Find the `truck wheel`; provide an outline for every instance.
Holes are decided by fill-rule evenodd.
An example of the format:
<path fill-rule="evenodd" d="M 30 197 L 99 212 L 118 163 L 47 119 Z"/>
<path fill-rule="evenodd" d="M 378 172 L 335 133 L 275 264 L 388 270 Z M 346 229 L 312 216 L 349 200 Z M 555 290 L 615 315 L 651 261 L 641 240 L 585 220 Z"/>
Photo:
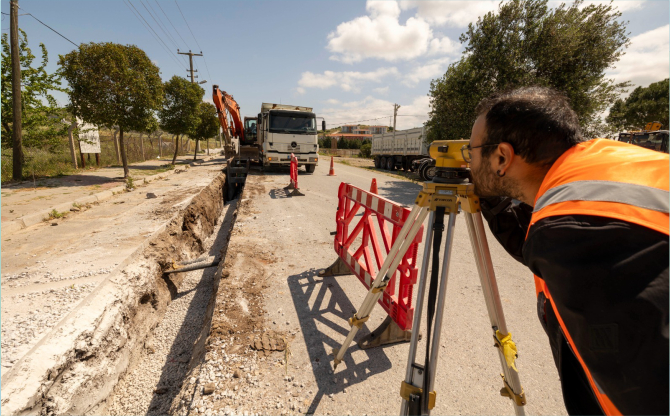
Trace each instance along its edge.
<path fill-rule="evenodd" d="M 386 157 L 381 157 L 380 160 L 380 164 L 379 168 L 384 169 L 386 169 Z"/>
<path fill-rule="evenodd" d="M 387 157 L 386 166 L 387 170 L 391 171 L 395 170 L 395 162 L 394 157 L 389 157 L 388 159 Z"/>
<path fill-rule="evenodd" d="M 308 164 L 304 166 L 307 173 L 312 174 L 315 170 L 316 165 L 312 164 Z"/>
<path fill-rule="evenodd" d="M 380 168 L 381 164 L 379 155 L 378 157 L 377 155 L 374 160 L 374 167 L 376 168 Z"/>
<path fill-rule="evenodd" d="M 425 182 L 429 181 L 429 180 L 426 175 L 426 171 L 427 169 L 430 165 L 430 160 L 426 160 L 419 165 L 418 172 L 420 178 Z"/>
<path fill-rule="evenodd" d="M 431 166 L 430 164 L 425 168 L 424 172 L 424 176 L 425 175 L 428 181 L 432 181 L 436 174 L 437 170 L 435 166 Z"/>

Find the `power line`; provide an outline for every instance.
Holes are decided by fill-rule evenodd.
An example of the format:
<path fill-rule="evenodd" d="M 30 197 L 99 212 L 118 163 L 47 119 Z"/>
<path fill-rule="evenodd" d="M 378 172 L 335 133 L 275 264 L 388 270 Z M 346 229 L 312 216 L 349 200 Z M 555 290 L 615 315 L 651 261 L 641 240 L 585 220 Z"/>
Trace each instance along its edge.
<path fill-rule="evenodd" d="M 135 16 L 140 22 L 159 43 L 162 43 L 167 50 L 168 54 L 178 66 L 179 66 L 183 65 L 175 58 L 173 51 L 172 53 L 168 47 L 158 38 L 156 37 L 158 36 L 153 34 L 156 33 L 141 20 L 145 20 L 144 19 L 137 15 L 135 11 L 133 11 L 134 7 L 131 3 L 129 7 L 128 3 L 131 1 L 129 0 L 127 4 L 126 1 L 127 0 L 123 0 L 125 4 L 128 8 Z M 131 10 L 131 6 L 133 7 Z"/>
<path fill-rule="evenodd" d="M 142 0 L 139 0 L 142 5 L 149 14 L 151 17 L 157 24 L 159 28 L 166 36 L 170 41 L 172 41 L 176 48 L 178 49 L 178 46 L 167 32 L 166 32 L 161 23 L 158 22 L 158 21 L 147 7 Z"/>
<path fill-rule="evenodd" d="M 200 50 L 202 51 L 202 49 L 198 43 L 196 38 L 193 33 L 186 19 L 177 2 L 177 0 L 175 0 L 175 4 L 176 4 L 187 26 L 192 36 Z"/>
<path fill-rule="evenodd" d="M 182 11 L 177 2 L 177 0 L 175 0 L 175 3 L 181 14 L 186 24 L 188 29 L 196 43 L 196 44 L 200 50 L 201 54 L 202 52 L 202 48 L 199 44 L 188 23 Z M 203 53 L 203 57 L 208 74 L 208 75 L 211 81 L 212 79 L 211 74 L 208 67 L 207 61 Z M 196 62 L 196 67 L 199 71 L 199 69 Z"/>
<path fill-rule="evenodd" d="M 66 40 L 71 43 L 76 47 L 80 47 L 72 41 L 57 31 L 43 22 L 39 19 L 30 13 L 26 11 L 25 15 L 28 15 L 32 17 L 40 23 L 54 32 Z M 18 6 L 21 10 L 25 11 L 25 9 L 24 9 L 19 6 Z"/>
<path fill-rule="evenodd" d="M 188 49 L 188 45 L 183 38 L 180 33 L 171 21 L 167 15 L 162 8 L 157 0 L 153 0 L 163 13 L 170 24 L 181 39 L 186 47 L 186 49 Z"/>
<path fill-rule="evenodd" d="M 167 33 L 160 22 L 158 22 L 158 21 L 147 7 L 142 0 L 139 0 L 142 5 L 152 18 L 158 25 L 160 30 L 163 31 L 168 39 L 171 40 L 177 50 L 179 47 L 172 37 L 170 36 L 168 32 Z M 187 63 L 184 59 L 184 64 L 188 64 Z"/>

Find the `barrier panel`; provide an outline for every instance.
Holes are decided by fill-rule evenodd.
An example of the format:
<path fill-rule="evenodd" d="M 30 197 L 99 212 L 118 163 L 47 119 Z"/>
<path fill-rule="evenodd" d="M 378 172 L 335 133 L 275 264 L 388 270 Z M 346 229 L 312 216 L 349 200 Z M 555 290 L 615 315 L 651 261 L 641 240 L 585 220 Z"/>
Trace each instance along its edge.
<path fill-rule="evenodd" d="M 369 290 L 380 268 L 394 243 L 410 212 L 408 208 L 372 193 L 346 183 L 341 183 L 338 192 L 338 208 L 336 216 L 337 229 L 334 241 L 335 250 L 339 258 L 362 283 Z M 418 273 L 417 258 L 418 246 L 421 242 L 423 234 L 423 225 L 390 280 L 379 302 L 392 320 L 404 331 L 411 329 L 413 320 L 412 296 Z M 354 220 L 360 216 L 360 220 L 354 225 Z M 338 271 L 332 274 L 346 274 Z M 376 217 L 376 227 L 373 217 Z"/>
<path fill-rule="evenodd" d="M 288 190 L 293 190 L 288 195 L 295 196 L 304 196 L 304 194 L 299 191 L 298 184 L 298 159 L 291 152 L 290 167 L 290 182 L 288 186 L 283 189 Z"/>

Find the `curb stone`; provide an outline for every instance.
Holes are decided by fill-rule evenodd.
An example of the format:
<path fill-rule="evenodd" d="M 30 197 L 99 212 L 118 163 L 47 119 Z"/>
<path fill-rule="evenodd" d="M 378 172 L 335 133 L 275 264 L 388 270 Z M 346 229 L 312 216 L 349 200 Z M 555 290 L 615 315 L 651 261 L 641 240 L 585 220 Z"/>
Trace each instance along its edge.
<path fill-rule="evenodd" d="M 5 236 L 30 227 L 34 225 L 42 223 L 55 208 L 58 211 L 68 211 L 72 207 L 72 203 L 63 203 L 35 213 L 25 215 L 14 220 L 3 222 L 1 226 L 1 233 Z M 190 160 L 187 164 L 181 165 L 175 165 L 174 169 L 157 174 L 145 177 L 142 184 L 147 184 L 158 179 L 163 179 L 170 175 L 184 171 L 190 167 L 194 167 L 214 158 L 219 155 L 209 155 L 195 161 Z M 121 193 L 125 191 L 125 185 L 121 185 L 92 195 L 76 199 L 74 203 L 84 205 L 88 203 L 101 202 L 110 198 L 116 194 Z M 184 168 L 178 170 L 178 166 Z"/>

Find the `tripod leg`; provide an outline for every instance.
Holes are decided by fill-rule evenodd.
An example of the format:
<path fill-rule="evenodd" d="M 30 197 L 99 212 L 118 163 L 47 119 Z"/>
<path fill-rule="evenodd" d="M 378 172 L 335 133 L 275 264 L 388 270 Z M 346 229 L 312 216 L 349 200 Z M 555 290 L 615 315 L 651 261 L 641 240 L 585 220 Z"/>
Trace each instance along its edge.
<path fill-rule="evenodd" d="M 435 215 L 434 210 L 430 215 L 426 232 L 425 245 L 423 256 L 421 272 L 418 283 L 417 294 L 413 323 L 412 327 L 413 329 L 410 342 L 405 382 L 409 384 L 412 380 L 412 365 L 415 361 L 416 357 L 416 351 L 419 338 L 419 331 L 421 322 L 427 275 L 430 264 L 431 244 L 433 233 L 433 226 Z M 401 408 L 400 415 L 409 415 L 409 402 L 403 399 L 401 403 Z"/>
<path fill-rule="evenodd" d="M 497 341 L 496 330 L 504 336 L 508 333 L 496 280 L 481 214 L 465 212 L 465 216 L 473 250 L 489 316 L 494 337 Z M 504 376 L 504 386 L 500 393 L 513 399 L 516 415 L 524 415 L 525 396 L 522 389 L 517 371 L 513 368 L 509 367 L 503 353 L 503 348 L 499 347 L 499 356 Z M 501 344 L 496 342 L 497 346 Z"/>

